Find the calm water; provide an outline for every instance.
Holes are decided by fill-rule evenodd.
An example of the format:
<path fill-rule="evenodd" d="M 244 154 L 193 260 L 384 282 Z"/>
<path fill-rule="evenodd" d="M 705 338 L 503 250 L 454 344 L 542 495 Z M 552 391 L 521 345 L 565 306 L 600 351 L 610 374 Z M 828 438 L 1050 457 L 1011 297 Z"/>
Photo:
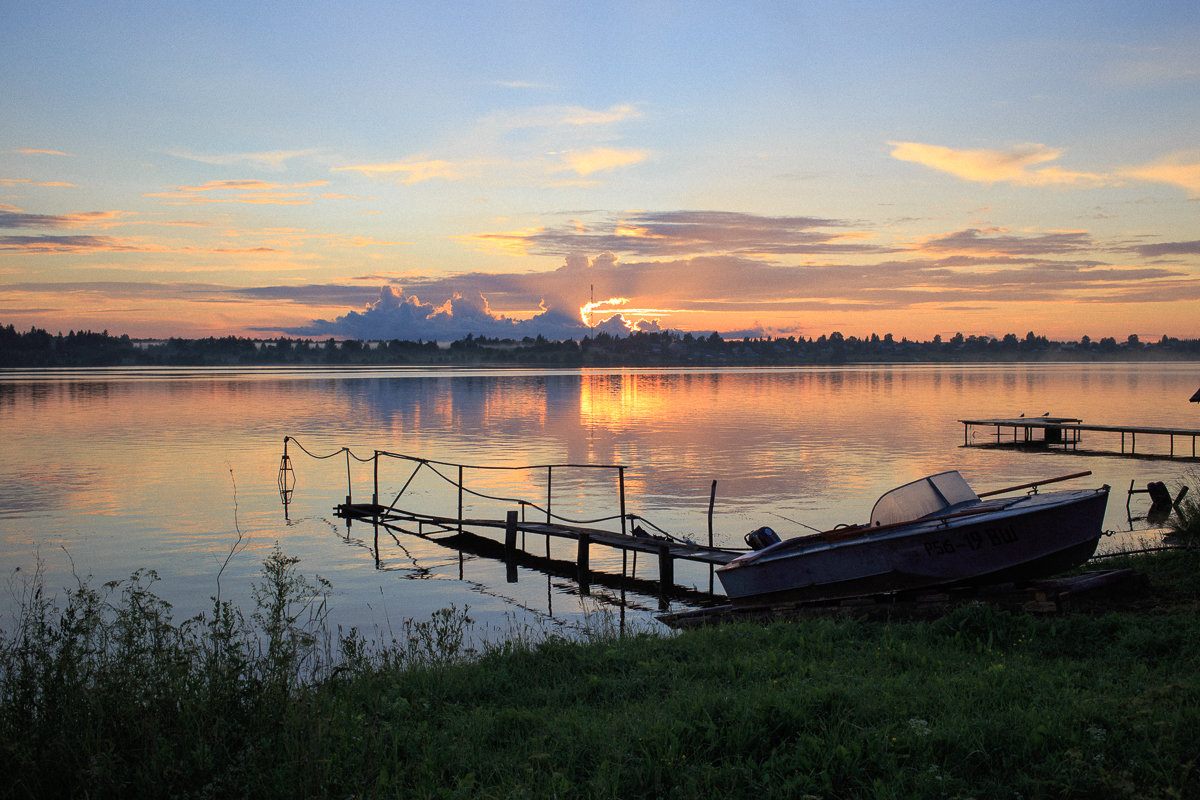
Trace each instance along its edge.
<path fill-rule="evenodd" d="M 965 448 L 959 418 L 1051 414 L 1097 423 L 1200 427 L 1200 406 L 1186 402 L 1200 380 L 1200 365 L 898 366 L 728 371 L 116 370 L 0 372 L 0 551 L 8 586 L 0 603 L 6 621 L 23 581 L 40 559 L 51 588 L 73 584 L 72 572 L 99 582 L 123 578 L 140 566 L 158 571 L 160 592 L 183 618 L 207 608 L 218 570 L 239 530 L 249 541 L 222 578 L 222 595 L 246 603 L 260 563 L 275 542 L 334 584 L 333 621 L 384 632 L 451 604 L 467 606 L 486 631 L 516 625 L 575 626 L 599 608 L 647 622 L 661 609 L 659 599 L 593 587 L 584 597 L 573 581 L 522 569 L 511 584 L 502 563 L 471 557 L 415 537 L 383 540 L 376 568 L 370 525 L 348 527 L 331 512 L 349 491 L 367 501 L 373 488 L 371 468 L 340 456 L 318 461 L 291 447 L 298 485 L 286 511 L 275 486 L 285 435 L 321 456 L 346 447 L 365 458 L 377 449 L 469 464 L 523 465 L 557 463 L 626 465 L 627 509 L 672 532 L 706 540 L 710 483 L 717 481 L 714 527 L 717 544 L 740 545 L 743 533 L 765 523 L 785 536 L 866 518 L 877 495 L 926 473 L 958 468 L 979 491 L 1090 469 L 1095 475 L 1068 485 L 1112 485 L 1106 529 L 1126 533 L 1103 541 L 1102 547 L 1140 539 L 1124 505 L 1130 481 L 1165 480 L 1173 491 L 1194 467 L 1184 462 Z M 616 513 L 616 481 L 607 471 L 579 479 L 554 473 L 554 511 L 584 518 Z M 545 501 L 545 471 L 468 472 L 467 485 L 483 492 Z M 425 470 L 407 487 L 404 506 L 453 515 L 456 494 Z M 411 476 L 411 464 L 383 461 L 380 494 L 389 502 Z M 677 563 L 676 582 L 707 591 L 709 570 Z M 592 569 L 621 571 L 621 555 L 593 547 Z M 502 516 L 504 510 L 475 500 L 466 516 Z M 1166 442 L 1139 440 L 1138 450 L 1165 452 Z M 637 576 L 654 578 L 656 565 L 642 561 Z M 1145 512 L 1145 495 L 1133 500 L 1134 515 Z M 1120 444 L 1093 433 L 1086 442 Z"/>

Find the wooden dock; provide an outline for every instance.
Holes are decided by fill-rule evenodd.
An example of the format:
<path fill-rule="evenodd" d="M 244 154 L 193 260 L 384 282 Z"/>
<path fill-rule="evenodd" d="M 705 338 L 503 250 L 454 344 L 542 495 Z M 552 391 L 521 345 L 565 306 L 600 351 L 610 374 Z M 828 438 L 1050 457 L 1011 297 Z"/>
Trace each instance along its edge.
<path fill-rule="evenodd" d="M 1014 446 L 1051 448 L 1060 448 L 1065 452 L 1079 452 L 1083 432 L 1120 434 L 1119 454 L 1147 458 L 1177 458 L 1187 460 L 1197 460 L 1197 439 L 1200 435 L 1200 430 L 1165 427 L 1085 424 L 1078 418 L 1041 416 L 1033 417 L 974 419 L 959 419 L 964 427 L 964 446 Z M 1169 453 L 1137 452 L 1137 439 L 1139 435 L 1143 437 L 1167 437 Z M 992 428 L 986 436 L 987 441 L 982 444 L 971 439 L 975 428 Z M 1176 439 L 1182 439 L 1184 445 L 1177 454 Z M 1108 451 L 1090 448 L 1081 452 L 1091 453 Z M 1185 445 L 1190 438 L 1190 456 Z"/>
<path fill-rule="evenodd" d="M 649 534 L 634 526 L 634 533 L 623 533 L 582 526 L 520 520 L 518 511 L 508 511 L 505 520 L 437 516 L 400 510 L 374 503 L 347 503 L 336 506 L 335 513 L 339 518 L 375 525 L 375 556 L 379 559 L 378 528 L 429 538 L 442 543 L 468 543 L 480 554 L 503 559 L 510 567 L 510 576 L 518 564 L 535 560 L 543 565 L 562 564 L 549 556 L 550 539 L 564 539 L 576 542 L 575 576 L 584 589 L 598 577 L 603 582 L 616 576 L 602 576 L 590 569 L 591 546 L 599 545 L 621 550 L 624 556 L 634 553 L 633 579 L 636 579 L 636 553 L 648 554 L 656 560 L 658 593 L 674 593 L 674 561 L 685 560 L 715 566 L 727 563 L 739 555 L 738 551 L 702 545 Z M 524 549 L 525 533 L 545 537 L 546 557 L 536 556 Z M 504 530 L 503 544 L 471 532 L 479 529 Z M 627 558 L 623 558 L 622 582 L 629 580 Z"/>

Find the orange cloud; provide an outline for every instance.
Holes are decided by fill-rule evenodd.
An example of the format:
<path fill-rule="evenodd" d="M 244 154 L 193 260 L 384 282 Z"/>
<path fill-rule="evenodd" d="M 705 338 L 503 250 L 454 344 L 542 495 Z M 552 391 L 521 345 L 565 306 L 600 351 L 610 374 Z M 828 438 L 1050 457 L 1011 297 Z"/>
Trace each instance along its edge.
<path fill-rule="evenodd" d="M 28 185 L 41 187 L 58 188 L 66 187 L 71 188 L 78 188 L 78 184 L 56 181 L 36 182 L 30 179 L 18 178 L 0 178 L 0 186 Z"/>
<path fill-rule="evenodd" d="M 124 217 L 131 216 L 132 212 L 110 211 L 78 212 L 54 215 L 38 214 L 25 212 L 16 206 L 0 203 L 0 228 L 48 228 L 55 229 L 95 225 L 106 225 Z"/>
<path fill-rule="evenodd" d="M 604 172 L 642 162 L 649 157 L 649 152 L 644 150 L 620 149 L 604 147 L 597 147 L 584 151 L 570 152 L 564 155 L 565 165 L 559 169 L 571 170 L 582 176 L 587 176 L 597 172 Z"/>
<path fill-rule="evenodd" d="M 413 184 L 435 179 L 448 180 L 460 180 L 463 176 L 463 165 L 443 160 L 433 160 L 355 165 L 333 168 L 332 171 L 354 171 L 370 178 L 381 178 L 395 176 L 398 183 Z"/>
<path fill-rule="evenodd" d="M 1187 190 L 1191 195 L 1200 196 L 1200 152 L 1187 152 L 1169 155 L 1144 166 L 1127 168 L 1121 171 L 1122 175 L 1147 181 L 1177 185 Z"/>
<path fill-rule="evenodd" d="M 48 149 L 28 148 L 19 148 L 12 151 L 20 154 L 31 155 L 52 155 L 69 157 L 70 154 L 61 151 Z"/>
<path fill-rule="evenodd" d="M 312 200 L 307 193 L 295 190 L 328 185 L 329 181 L 315 181 L 293 184 L 281 184 L 252 179 L 232 179 L 211 181 L 201 185 L 169 187 L 170 191 L 144 194 L 145 197 L 167 200 L 172 205 L 191 205 L 221 203 L 296 205 L 311 204 Z"/>
<path fill-rule="evenodd" d="M 1040 186 L 1066 184 L 1100 185 L 1111 182 L 1110 178 L 1100 174 L 1068 171 L 1054 166 L 1035 169 L 1038 165 L 1059 159 L 1064 150 L 1033 143 L 1017 146 L 1008 151 L 979 149 L 975 150 L 957 150 L 947 147 L 911 142 L 889 142 L 894 148 L 891 154 L 895 159 L 916 163 L 951 174 L 966 180 L 989 183 L 1007 182 L 1023 186 Z"/>

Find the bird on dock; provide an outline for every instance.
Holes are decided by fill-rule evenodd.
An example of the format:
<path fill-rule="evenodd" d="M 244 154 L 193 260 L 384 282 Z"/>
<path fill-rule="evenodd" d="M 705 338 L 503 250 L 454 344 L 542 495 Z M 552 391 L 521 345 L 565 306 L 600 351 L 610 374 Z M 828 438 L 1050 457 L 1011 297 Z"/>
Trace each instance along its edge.
<path fill-rule="evenodd" d="M 1044 417 L 1048 417 L 1050 413 L 1049 411 L 1042 413 L 1043 418 Z"/>

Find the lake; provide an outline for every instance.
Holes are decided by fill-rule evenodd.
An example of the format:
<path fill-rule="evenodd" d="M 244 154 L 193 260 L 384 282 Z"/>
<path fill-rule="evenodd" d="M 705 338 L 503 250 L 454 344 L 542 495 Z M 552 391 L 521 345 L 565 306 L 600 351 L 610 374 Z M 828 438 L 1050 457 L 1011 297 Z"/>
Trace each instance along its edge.
<path fill-rule="evenodd" d="M 716 544 L 741 546 L 744 533 L 767 524 L 784 536 L 866 519 L 878 494 L 926 474 L 958 468 L 979 492 L 1085 470 L 1094 474 L 1063 486 L 1112 485 L 1102 550 L 1157 541 L 1144 533 L 1145 494 L 1126 504 L 1128 486 L 1162 479 L 1174 492 L 1196 466 L 1185 461 L 964 446 L 963 418 L 1055 415 L 1093 423 L 1200 428 L 1200 406 L 1187 402 L 1200 380 L 1198 364 L 1053 364 L 1049 365 L 893 365 L 822 368 L 698 370 L 166 369 L 22 370 L 0 371 L 0 550 L 8 586 L 0 606 L 6 628 L 22 588 L 40 566 L 49 588 L 58 589 L 88 575 L 94 585 L 126 577 L 138 567 L 157 571 L 156 591 L 175 606 L 177 620 L 208 609 L 220 569 L 240 533 L 244 544 L 221 575 L 221 596 L 248 607 L 260 563 L 275 543 L 301 560 L 300 570 L 332 581 L 332 622 L 386 634 L 449 605 L 468 606 L 481 631 L 499 634 L 524 626 L 569 631 L 605 614 L 654 626 L 654 614 L 703 602 L 711 579 L 708 568 L 677 561 L 675 582 L 698 593 L 664 603 L 653 593 L 620 592 L 595 581 L 587 595 L 570 579 L 520 568 L 513 583 L 502 562 L 467 555 L 415 536 L 382 537 L 377 565 L 372 526 L 336 519 L 332 509 L 348 495 L 367 502 L 375 485 L 372 468 L 340 450 L 368 459 L 377 450 L 471 465 L 624 464 L 628 510 L 675 534 L 707 541 L 709 494 L 716 480 L 713 527 Z M 618 513 L 613 471 L 554 472 L 551 498 L 556 512 L 579 520 Z M 413 472 L 412 462 L 380 459 L 380 495 L 388 503 L 404 488 L 404 506 L 452 516 L 457 495 L 432 469 Z M 546 501 L 545 470 L 466 470 L 466 485 L 484 494 Z M 286 436 L 297 480 L 286 508 L 276 483 Z M 593 546 L 592 569 L 621 573 L 621 554 Z M 465 516 L 503 516 L 504 505 L 469 497 Z M 1084 444 L 1119 450 L 1119 438 L 1088 433 Z M 1137 451 L 1166 453 L 1168 443 L 1140 438 Z M 643 556 L 637 577 L 655 578 L 657 566 Z"/>

